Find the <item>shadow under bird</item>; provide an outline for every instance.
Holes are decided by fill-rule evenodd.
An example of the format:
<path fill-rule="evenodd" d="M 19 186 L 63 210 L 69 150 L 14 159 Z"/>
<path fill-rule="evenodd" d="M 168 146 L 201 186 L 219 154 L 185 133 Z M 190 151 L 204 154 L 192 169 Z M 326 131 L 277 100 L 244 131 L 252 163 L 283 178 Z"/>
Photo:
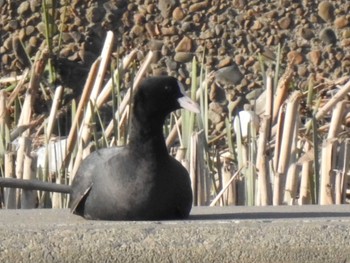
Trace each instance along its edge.
<path fill-rule="evenodd" d="M 188 218 L 192 205 L 192 192 L 190 178 L 186 169 L 168 153 L 163 134 L 163 125 L 166 117 L 173 111 L 182 108 L 198 113 L 200 107 L 185 94 L 182 84 L 176 78 L 165 76 L 161 77 L 151 77 L 144 80 L 134 95 L 129 142 L 126 146 L 101 149 L 94 152 L 83 160 L 74 178 L 71 186 L 64 186 L 57 192 L 70 192 L 70 206 L 72 213 L 82 216 L 87 219 L 102 220 L 150 220 L 183 219 Z M 25 180 L 12 179 L 12 183 L 0 180 L 0 186 L 29 189 L 46 190 L 33 186 L 24 186 L 20 183 Z M 47 190 L 56 191 L 50 187 L 47 182 Z"/>

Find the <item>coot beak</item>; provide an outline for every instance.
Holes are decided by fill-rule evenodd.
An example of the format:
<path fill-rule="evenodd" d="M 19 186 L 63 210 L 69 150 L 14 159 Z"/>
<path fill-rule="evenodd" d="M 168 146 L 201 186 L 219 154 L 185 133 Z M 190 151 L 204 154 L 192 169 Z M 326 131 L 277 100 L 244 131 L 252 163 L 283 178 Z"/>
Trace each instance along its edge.
<path fill-rule="evenodd" d="M 189 97 L 186 94 L 183 86 L 180 81 L 178 83 L 180 90 L 181 94 L 182 92 L 183 97 L 178 98 L 178 102 L 182 108 L 186 109 L 195 113 L 199 113 L 200 112 L 199 105 L 195 102 Z"/>
<path fill-rule="evenodd" d="M 193 113 L 198 113 L 200 112 L 198 104 L 188 97 L 189 96 L 184 95 L 184 96 L 178 99 L 178 101 L 181 107 L 190 111 L 195 112 Z"/>

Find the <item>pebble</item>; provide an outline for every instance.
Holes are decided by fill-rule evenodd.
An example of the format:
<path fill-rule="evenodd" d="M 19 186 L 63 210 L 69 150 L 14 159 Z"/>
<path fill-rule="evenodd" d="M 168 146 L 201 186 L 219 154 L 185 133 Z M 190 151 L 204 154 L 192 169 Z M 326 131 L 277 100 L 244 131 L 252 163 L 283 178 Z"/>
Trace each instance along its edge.
<path fill-rule="evenodd" d="M 298 67 L 298 71 L 297 69 L 298 75 L 298 76 L 302 76 L 303 77 L 307 76 L 308 72 L 306 65 L 301 65 L 299 66 Z"/>
<path fill-rule="evenodd" d="M 308 53 L 308 58 L 310 61 L 314 66 L 318 66 L 320 64 L 321 58 L 321 51 L 319 50 L 313 50 Z"/>
<path fill-rule="evenodd" d="M 259 30 L 263 28 L 263 24 L 258 20 L 255 20 L 251 28 L 253 30 Z"/>
<path fill-rule="evenodd" d="M 226 57 L 220 60 L 218 66 L 219 69 L 222 68 L 229 66 L 233 63 L 232 58 L 230 56 L 226 56 Z"/>
<path fill-rule="evenodd" d="M 281 29 L 289 29 L 291 25 L 292 21 L 293 20 L 289 17 L 285 17 L 281 18 L 278 22 L 278 24 Z"/>
<path fill-rule="evenodd" d="M 177 63 L 170 59 L 171 58 L 167 58 L 165 59 L 165 63 L 166 65 L 168 70 L 173 71 L 177 69 Z"/>
<path fill-rule="evenodd" d="M 44 22 L 41 22 L 37 24 L 36 28 L 44 37 L 45 35 L 45 30 L 46 30 Z"/>
<path fill-rule="evenodd" d="M 341 46 L 344 47 L 350 47 L 350 39 L 349 38 L 347 39 L 343 39 L 341 42 Z"/>
<path fill-rule="evenodd" d="M 21 16 L 25 16 L 24 15 L 28 14 L 28 13 L 30 10 L 30 5 L 29 1 L 23 1 L 19 6 L 17 9 L 17 13 Z"/>
<path fill-rule="evenodd" d="M 176 35 L 177 33 L 177 31 L 175 27 L 173 26 L 169 27 L 162 27 L 161 30 L 161 34 L 164 36 L 169 36 Z"/>
<path fill-rule="evenodd" d="M 318 14 L 321 18 L 322 19 L 326 22 L 328 22 L 333 21 L 334 17 L 334 8 L 331 2 L 327 1 L 323 1 L 319 3 L 318 8 Z"/>
<path fill-rule="evenodd" d="M 30 43 L 28 44 L 34 47 L 37 47 L 39 42 L 38 38 L 35 36 L 31 36 L 29 39 L 28 43 Z"/>
<path fill-rule="evenodd" d="M 164 18 L 168 18 L 171 13 L 171 12 L 173 8 L 176 4 L 176 1 L 174 0 L 159 0 L 158 3 L 158 8 L 160 11 L 162 17 Z"/>
<path fill-rule="evenodd" d="M 210 89 L 209 96 L 210 101 L 215 102 L 224 102 L 226 99 L 226 94 L 225 89 L 222 88 L 217 85 L 213 84 Z M 223 113 L 223 109 L 220 103 L 211 103 L 210 106 L 211 109 L 217 113 L 219 113 L 219 114 Z"/>
<path fill-rule="evenodd" d="M 191 38 L 190 38 L 186 36 L 184 36 L 178 44 L 175 49 L 175 52 L 191 52 L 192 50 L 192 42 Z"/>
<path fill-rule="evenodd" d="M 217 123 L 221 122 L 222 118 L 223 117 L 219 114 L 213 111 L 214 110 L 209 110 L 208 113 L 208 117 L 210 121 L 214 124 L 219 124 Z"/>
<path fill-rule="evenodd" d="M 186 52 L 176 52 L 174 58 L 175 61 L 177 62 L 184 63 L 192 61 L 193 55 L 192 53 Z"/>
<path fill-rule="evenodd" d="M 208 1 L 204 1 L 196 3 L 195 3 L 191 5 L 190 4 L 189 11 L 191 13 L 195 12 L 205 9 L 208 5 Z"/>
<path fill-rule="evenodd" d="M 288 61 L 291 62 L 293 61 L 294 64 L 297 65 L 301 64 L 303 61 L 303 57 L 301 53 L 297 51 L 290 51 L 287 55 Z"/>
<path fill-rule="evenodd" d="M 7 31 L 11 32 L 17 29 L 18 29 L 19 25 L 18 21 L 16 20 L 11 20 L 4 26 L 4 30 Z"/>
<path fill-rule="evenodd" d="M 216 81 L 224 85 L 235 85 L 239 83 L 243 78 L 243 75 L 236 64 L 233 63 L 233 64 L 227 67 L 222 68 L 216 71 L 214 76 L 215 76 Z"/>
<path fill-rule="evenodd" d="M 183 20 L 183 19 L 185 16 L 185 14 L 182 8 L 180 7 L 176 7 L 173 12 L 172 15 L 173 19 L 177 21 L 179 21 Z"/>
<path fill-rule="evenodd" d="M 335 44 L 337 40 L 337 38 L 334 31 L 330 28 L 324 28 L 320 33 L 320 39 L 326 44 Z"/>
<path fill-rule="evenodd" d="M 134 25 L 130 32 L 134 37 L 139 37 L 143 35 L 144 31 L 144 27 L 140 25 Z"/>
<path fill-rule="evenodd" d="M 104 17 L 105 13 L 105 9 L 101 8 L 100 8 L 97 6 L 93 6 L 89 8 L 86 13 L 86 18 L 88 22 L 93 23 L 99 22 Z"/>
<path fill-rule="evenodd" d="M 341 17 L 337 17 L 334 22 L 334 24 L 335 28 L 340 29 L 347 27 L 349 24 L 349 20 L 345 17 L 347 16 L 339 16 Z"/>
<path fill-rule="evenodd" d="M 314 34 L 312 30 L 313 29 L 307 28 L 301 28 L 299 32 L 301 37 L 307 40 L 311 40 L 314 36 Z"/>
<path fill-rule="evenodd" d="M 3 43 L 3 46 L 2 47 L 6 50 L 11 50 L 12 48 L 12 37 L 8 37 Z"/>

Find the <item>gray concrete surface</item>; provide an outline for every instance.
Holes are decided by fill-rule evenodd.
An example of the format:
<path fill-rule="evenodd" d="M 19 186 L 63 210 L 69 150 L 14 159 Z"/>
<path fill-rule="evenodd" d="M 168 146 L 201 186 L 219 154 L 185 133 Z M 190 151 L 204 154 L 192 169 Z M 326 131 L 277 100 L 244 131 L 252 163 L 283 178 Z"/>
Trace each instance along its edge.
<path fill-rule="evenodd" d="M 340 206 L 266 207 L 234 207 L 216 208 L 201 207 L 193 209 L 190 219 L 185 221 L 129 222 L 89 221 L 70 214 L 68 210 L 0 210 L 0 262 L 258 262 L 334 262 L 339 263 L 350 262 L 350 205 Z"/>

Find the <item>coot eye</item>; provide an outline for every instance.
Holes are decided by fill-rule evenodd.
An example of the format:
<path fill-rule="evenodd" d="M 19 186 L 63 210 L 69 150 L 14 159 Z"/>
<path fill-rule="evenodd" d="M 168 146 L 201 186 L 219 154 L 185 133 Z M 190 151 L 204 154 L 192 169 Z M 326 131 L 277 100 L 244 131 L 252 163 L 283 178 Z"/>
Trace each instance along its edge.
<path fill-rule="evenodd" d="M 172 89 L 168 86 L 165 86 L 165 91 L 168 92 Z"/>

